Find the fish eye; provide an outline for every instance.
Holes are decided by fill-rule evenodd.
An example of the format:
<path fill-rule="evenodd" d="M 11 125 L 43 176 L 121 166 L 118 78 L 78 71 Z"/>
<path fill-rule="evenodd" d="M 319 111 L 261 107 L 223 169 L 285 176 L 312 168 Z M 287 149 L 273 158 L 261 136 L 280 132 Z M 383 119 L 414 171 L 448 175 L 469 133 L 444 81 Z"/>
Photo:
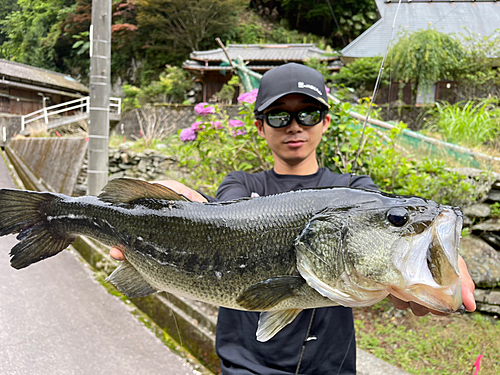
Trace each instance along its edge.
<path fill-rule="evenodd" d="M 387 218 L 390 223 L 397 227 L 401 227 L 407 223 L 409 219 L 409 216 L 407 210 L 403 208 L 394 208 L 388 211 Z"/>

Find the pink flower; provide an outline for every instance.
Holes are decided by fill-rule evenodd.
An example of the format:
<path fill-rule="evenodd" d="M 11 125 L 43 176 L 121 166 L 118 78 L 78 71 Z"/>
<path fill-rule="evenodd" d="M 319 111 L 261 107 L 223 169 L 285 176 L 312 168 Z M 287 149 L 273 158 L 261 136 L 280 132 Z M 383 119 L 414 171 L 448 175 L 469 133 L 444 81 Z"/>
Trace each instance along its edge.
<path fill-rule="evenodd" d="M 244 126 L 244 122 L 240 120 L 236 119 L 230 119 L 229 122 L 229 126 L 233 128 L 236 128 Z"/>
<path fill-rule="evenodd" d="M 193 141 L 195 140 L 197 136 L 195 131 L 191 128 L 184 128 L 186 129 L 182 129 L 180 133 L 180 139 L 183 141 Z"/>
<path fill-rule="evenodd" d="M 215 108 L 212 106 L 208 105 L 208 103 L 204 102 L 200 103 L 198 103 L 194 108 L 195 112 L 203 116 L 210 114 L 215 114 Z"/>
<path fill-rule="evenodd" d="M 330 93 L 330 90 L 326 85 L 325 88 L 327 94 Z"/>
<path fill-rule="evenodd" d="M 192 129 L 196 132 L 200 131 L 204 129 L 205 129 L 205 125 L 201 125 L 204 123 L 201 121 L 197 122 L 195 122 L 191 124 L 191 129 Z"/>
<path fill-rule="evenodd" d="M 224 127 L 221 123 L 220 121 L 211 121 L 210 124 L 212 128 L 219 129 L 223 129 Z"/>
<path fill-rule="evenodd" d="M 251 104 L 255 102 L 258 93 L 258 89 L 254 89 L 249 93 L 246 92 L 242 94 L 237 98 L 238 102 L 243 103 L 247 103 Z"/>

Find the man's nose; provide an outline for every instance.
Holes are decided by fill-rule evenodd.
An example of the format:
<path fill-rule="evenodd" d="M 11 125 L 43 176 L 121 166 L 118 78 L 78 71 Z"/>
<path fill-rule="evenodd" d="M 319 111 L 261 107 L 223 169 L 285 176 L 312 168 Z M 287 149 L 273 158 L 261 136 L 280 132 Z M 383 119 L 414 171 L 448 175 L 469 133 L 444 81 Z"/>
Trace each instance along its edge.
<path fill-rule="evenodd" d="M 291 124 L 287 126 L 286 131 L 289 132 L 294 133 L 303 131 L 303 129 L 301 125 L 297 122 L 296 118 L 293 118 Z"/>

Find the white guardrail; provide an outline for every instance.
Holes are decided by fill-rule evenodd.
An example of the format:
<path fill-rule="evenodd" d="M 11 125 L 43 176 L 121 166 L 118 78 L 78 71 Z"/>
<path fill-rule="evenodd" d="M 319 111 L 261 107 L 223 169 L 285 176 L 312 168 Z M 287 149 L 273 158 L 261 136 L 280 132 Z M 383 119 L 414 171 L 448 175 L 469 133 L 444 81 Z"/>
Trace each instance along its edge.
<path fill-rule="evenodd" d="M 67 112 L 74 111 L 73 115 L 89 113 L 90 107 L 90 96 L 81 98 L 48 107 L 46 107 L 28 114 L 21 116 L 21 131 L 25 130 L 26 125 L 32 122 L 43 119 L 45 124 L 49 124 L 49 117 L 63 114 Z M 109 110 L 114 113 L 121 114 L 121 98 L 110 97 L 109 102 Z"/>

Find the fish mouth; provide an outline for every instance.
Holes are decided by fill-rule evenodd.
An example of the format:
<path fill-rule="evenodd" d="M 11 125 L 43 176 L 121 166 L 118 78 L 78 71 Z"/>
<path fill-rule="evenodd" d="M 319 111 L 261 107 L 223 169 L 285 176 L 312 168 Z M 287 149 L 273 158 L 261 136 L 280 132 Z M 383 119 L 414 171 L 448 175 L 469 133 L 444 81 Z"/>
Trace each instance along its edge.
<path fill-rule="evenodd" d="M 440 206 L 441 211 L 431 226 L 418 236 L 410 239 L 414 246 L 410 246 L 413 250 L 407 252 L 406 257 L 393 257 L 393 263 L 400 272 L 403 278 L 402 282 L 389 288 L 388 291 L 400 299 L 407 302 L 412 301 L 422 305 L 430 309 L 445 313 L 450 313 L 458 310 L 462 306 L 461 283 L 458 265 L 458 252 L 462 223 L 462 216 L 458 209 L 446 206 Z"/>
<path fill-rule="evenodd" d="M 462 224 L 462 217 L 452 207 L 440 206 L 433 220 L 415 230 L 410 234 L 401 237 L 391 245 L 392 258 L 386 266 L 383 277 L 376 280 L 358 273 L 356 269 L 347 270 L 338 278 L 334 280 L 323 280 L 317 274 L 306 257 L 301 252 L 297 252 L 297 264 L 299 272 L 309 285 L 325 297 L 344 306 L 354 307 L 369 306 L 381 300 L 391 294 L 406 302 L 415 302 L 432 310 L 445 313 L 450 313 L 456 311 L 462 306 L 461 285 L 458 267 L 458 248 Z"/>

